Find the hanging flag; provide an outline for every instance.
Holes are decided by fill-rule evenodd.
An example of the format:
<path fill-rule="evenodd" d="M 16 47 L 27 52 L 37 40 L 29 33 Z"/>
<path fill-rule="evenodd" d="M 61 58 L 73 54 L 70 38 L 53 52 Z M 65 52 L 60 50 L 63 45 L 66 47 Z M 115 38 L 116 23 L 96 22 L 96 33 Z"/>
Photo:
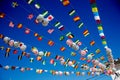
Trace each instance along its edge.
<path fill-rule="evenodd" d="M 42 69 L 36 69 L 36 73 L 40 74 L 44 72 L 43 71 Z"/>
<path fill-rule="evenodd" d="M 89 35 L 90 34 L 88 30 L 85 30 L 83 33 L 83 34 L 85 37 Z"/>
<path fill-rule="evenodd" d="M 68 0 L 63 0 L 62 3 L 65 7 L 66 6 L 70 4 L 70 1 Z"/>
<path fill-rule="evenodd" d="M 95 53 L 96 51 L 96 54 L 98 54 L 102 51 L 100 49 L 96 49 Z"/>
<path fill-rule="evenodd" d="M 13 54 L 17 54 L 18 52 L 18 50 L 13 50 Z"/>
<path fill-rule="evenodd" d="M 11 50 L 11 48 L 6 48 L 5 57 L 8 57 Z"/>
<path fill-rule="evenodd" d="M 47 17 L 48 21 L 52 21 L 54 18 L 54 16 L 50 15 Z"/>
<path fill-rule="evenodd" d="M 51 59 L 50 62 L 50 64 L 54 64 L 55 60 L 54 62 L 54 59 Z"/>
<path fill-rule="evenodd" d="M 1 12 L 0 13 L 0 18 L 4 18 L 5 17 L 5 13 Z"/>
<path fill-rule="evenodd" d="M 22 54 L 22 56 L 26 56 L 26 52 L 23 51 Z"/>
<path fill-rule="evenodd" d="M 11 21 L 10 20 L 9 27 L 13 27 L 12 28 L 14 27 L 14 23 Z"/>
<path fill-rule="evenodd" d="M 60 50 L 60 51 L 64 51 L 66 48 L 65 47 L 61 47 Z"/>
<path fill-rule="evenodd" d="M 18 3 L 16 2 L 12 2 L 12 7 L 14 8 L 18 6 Z"/>
<path fill-rule="evenodd" d="M 71 52 L 71 56 L 76 56 L 76 53 L 75 52 Z"/>
<path fill-rule="evenodd" d="M 44 17 L 48 15 L 48 11 L 44 11 L 42 14 L 43 16 Z"/>
<path fill-rule="evenodd" d="M 37 37 L 39 36 L 38 33 L 34 33 L 34 36 Z"/>
<path fill-rule="evenodd" d="M 43 36 L 38 36 L 37 40 L 38 38 L 38 41 L 41 41 L 43 38 Z"/>
<path fill-rule="evenodd" d="M 45 65 L 46 63 L 45 59 L 44 61 L 43 59 L 42 64 Z"/>
<path fill-rule="evenodd" d="M 55 43 L 51 40 L 49 40 L 48 43 L 49 46 L 53 46 L 54 44 Z"/>
<path fill-rule="evenodd" d="M 62 25 L 57 28 L 61 31 L 65 30 L 64 29 L 64 26 Z"/>
<path fill-rule="evenodd" d="M 71 16 L 73 16 L 75 14 L 75 10 L 74 9 L 70 11 L 69 14 Z"/>
<path fill-rule="evenodd" d="M 49 57 L 51 54 L 51 52 L 47 52 L 47 50 L 44 54 L 44 56 Z"/>
<path fill-rule="evenodd" d="M 20 22 L 17 26 L 18 29 L 19 27 L 19 29 L 23 27 L 23 26 Z"/>
<path fill-rule="evenodd" d="M 4 35 L 2 34 L 0 34 L 0 39 L 3 39 L 4 37 Z"/>
<path fill-rule="evenodd" d="M 11 66 L 11 70 L 15 70 L 16 68 L 16 66 Z"/>
<path fill-rule="evenodd" d="M 96 0 L 90 0 L 90 2 L 91 4 L 96 3 Z"/>
<path fill-rule="evenodd" d="M 56 60 L 59 60 L 60 58 L 59 54 L 58 56 L 57 54 L 55 57 Z"/>
<path fill-rule="evenodd" d="M 35 4 L 35 8 L 40 9 L 40 4 L 36 3 L 38 4 Z"/>
<path fill-rule="evenodd" d="M 80 72 L 76 72 L 76 75 L 79 76 L 80 76 Z"/>
<path fill-rule="evenodd" d="M 54 29 L 49 29 L 47 32 L 50 34 L 52 34 L 54 31 Z"/>
<path fill-rule="evenodd" d="M 76 22 L 80 20 L 80 17 L 79 16 L 75 16 L 73 19 L 75 23 Z"/>
<path fill-rule="evenodd" d="M 78 28 L 80 28 L 84 25 L 83 21 L 82 23 L 78 24 Z"/>
<path fill-rule="evenodd" d="M 21 60 L 22 59 L 22 55 L 18 55 L 18 60 Z"/>
<path fill-rule="evenodd" d="M 29 4 L 31 4 L 35 1 L 33 0 L 27 0 L 28 5 Z"/>
<path fill-rule="evenodd" d="M 31 64 L 34 60 L 34 58 L 30 58 L 30 59 Z"/>
<path fill-rule="evenodd" d="M 42 59 L 42 57 L 41 56 L 37 56 L 36 60 L 39 61 L 43 60 Z"/>
<path fill-rule="evenodd" d="M 92 7 L 92 12 L 98 12 L 98 11 L 97 7 Z"/>
<path fill-rule="evenodd" d="M 30 33 L 30 29 L 28 28 L 25 29 L 25 34 L 29 34 Z"/>
<path fill-rule="evenodd" d="M 0 46 L 0 50 L 4 50 L 4 46 Z"/>
<path fill-rule="evenodd" d="M 56 28 L 57 27 L 60 25 L 60 22 L 57 22 L 54 24 Z"/>
<path fill-rule="evenodd" d="M 70 39 L 74 38 L 74 35 L 70 32 L 69 32 L 65 35 Z"/>
<path fill-rule="evenodd" d="M 59 40 L 62 41 L 63 41 L 65 37 L 64 36 L 60 36 Z"/>
<path fill-rule="evenodd" d="M 95 42 L 93 39 L 90 43 L 91 47 L 92 46 L 96 43 Z"/>
<path fill-rule="evenodd" d="M 27 18 L 30 20 L 35 16 L 33 14 L 29 14 Z"/>

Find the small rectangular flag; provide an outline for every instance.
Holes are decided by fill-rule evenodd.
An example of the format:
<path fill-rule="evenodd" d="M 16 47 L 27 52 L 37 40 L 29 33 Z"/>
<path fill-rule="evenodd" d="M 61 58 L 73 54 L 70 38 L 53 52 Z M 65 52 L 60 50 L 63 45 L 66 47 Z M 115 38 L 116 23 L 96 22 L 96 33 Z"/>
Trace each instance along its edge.
<path fill-rule="evenodd" d="M 0 13 L 0 18 L 4 18 L 5 17 L 5 13 L 1 12 Z"/>
<path fill-rule="evenodd" d="M 85 23 L 80 23 L 78 26 L 78 28 L 81 28 L 84 24 Z"/>
<path fill-rule="evenodd" d="M 34 14 L 29 14 L 27 18 L 31 20 L 34 16 L 32 15 Z"/>
<path fill-rule="evenodd" d="M 96 0 L 90 0 L 90 2 L 91 4 L 96 3 Z"/>
<path fill-rule="evenodd" d="M 80 17 L 79 16 L 75 16 L 73 19 L 75 23 L 76 22 L 80 20 Z"/>
<path fill-rule="evenodd" d="M 85 30 L 83 33 L 83 34 L 85 37 L 89 35 L 90 34 L 88 30 Z"/>
<path fill-rule="evenodd" d="M 29 4 L 32 4 L 34 0 L 27 0 L 28 5 Z"/>
<path fill-rule="evenodd" d="M 97 7 L 93 7 L 92 10 L 92 12 L 98 12 L 98 8 Z"/>
<path fill-rule="evenodd" d="M 52 34 L 54 31 L 54 29 L 49 29 L 48 32 L 50 34 Z"/>
<path fill-rule="evenodd" d="M 35 4 L 35 8 L 40 9 L 40 4 L 36 3 L 38 4 Z"/>
<path fill-rule="evenodd" d="M 65 30 L 64 29 L 64 26 L 62 25 L 57 28 L 61 31 Z"/>
<path fill-rule="evenodd" d="M 17 26 L 18 28 L 22 28 L 23 26 L 20 22 Z"/>
<path fill-rule="evenodd" d="M 56 22 L 55 25 L 55 27 L 58 27 L 60 24 L 60 22 Z"/>
<path fill-rule="evenodd" d="M 92 46 L 96 43 L 95 42 L 93 39 L 90 43 L 91 47 Z"/>
<path fill-rule="evenodd" d="M 100 20 L 100 16 L 94 16 L 95 21 L 96 20 Z"/>
<path fill-rule="evenodd" d="M 67 48 L 64 47 L 61 47 L 60 50 L 63 51 Z"/>
<path fill-rule="evenodd" d="M 53 46 L 54 44 L 55 43 L 51 40 L 49 40 L 48 43 L 49 46 Z"/>
<path fill-rule="evenodd" d="M 10 20 L 9 27 L 13 27 L 12 28 L 14 27 L 14 23 L 11 21 Z"/>
<path fill-rule="evenodd" d="M 75 14 L 75 10 L 74 9 L 70 11 L 69 14 L 71 16 L 73 16 Z"/>
<path fill-rule="evenodd" d="M 63 0 L 62 2 L 64 6 L 66 6 L 70 4 L 69 0 Z"/>
<path fill-rule="evenodd" d="M 51 15 L 50 14 L 47 18 L 48 21 L 50 21 L 54 19 L 55 18 Z"/>

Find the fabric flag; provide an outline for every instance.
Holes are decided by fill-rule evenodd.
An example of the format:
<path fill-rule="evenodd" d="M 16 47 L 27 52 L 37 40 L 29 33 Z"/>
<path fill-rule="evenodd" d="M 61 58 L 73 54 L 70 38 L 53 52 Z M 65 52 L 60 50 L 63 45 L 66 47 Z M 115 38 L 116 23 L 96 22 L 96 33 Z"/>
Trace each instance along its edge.
<path fill-rule="evenodd" d="M 33 0 L 27 0 L 28 5 L 29 4 L 31 4 L 35 1 Z"/>
<path fill-rule="evenodd" d="M 85 30 L 83 33 L 83 34 L 85 37 L 89 35 L 90 34 L 88 30 Z"/>
<path fill-rule="evenodd" d="M 40 74 L 44 71 L 42 69 L 36 69 L 36 73 Z"/>
<path fill-rule="evenodd" d="M 50 15 L 47 17 L 48 21 L 52 21 L 54 18 L 54 16 Z"/>
<path fill-rule="evenodd" d="M 90 2 L 91 4 L 96 3 L 96 0 L 90 0 Z"/>
<path fill-rule="evenodd" d="M 25 34 L 29 34 L 30 33 L 30 29 L 26 28 L 25 30 Z"/>
<path fill-rule="evenodd" d="M 65 30 L 64 29 L 64 26 L 62 25 L 57 28 L 61 31 Z"/>
<path fill-rule="evenodd" d="M 54 29 L 48 29 L 48 31 L 46 31 L 50 34 L 52 34 L 54 31 Z"/>
<path fill-rule="evenodd" d="M 13 27 L 12 28 L 15 26 L 13 22 L 11 21 L 10 20 L 9 27 Z"/>
<path fill-rule="evenodd" d="M 79 76 L 80 76 L 80 72 L 76 72 L 76 75 Z"/>
<path fill-rule="evenodd" d="M 59 54 L 58 56 L 57 54 L 55 57 L 56 60 L 59 60 L 60 58 Z"/>
<path fill-rule="evenodd" d="M 63 0 L 62 3 L 65 7 L 66 6 L 70 4 L 69 0 Z"/>
<path fill-rule="evenodd" d="M 95 53 L 96 51 L 96 54 L 98 54 L 102 51 L 100 49 L 96 49 Z"/>
<path fill-rule="evenodd" d="M 18 60 L 21 60 L 22 59 L 22 55 L 18 55 Z"/>
<path fill-rule="evenodd" d="M 44 54 L 44 56 L 49 57 L 51 54 L 51 52 L 47 52 L 47 50 Z"/>
<path fill-rule="evenodd" d="M 74 35 L 70 32 L 69 32 L 65 35 L 70 39 L 74 38 Z"/>
<path fill-rule="evenodd" d="M 61 47 L 60 50 L 63 51 L 67 48 L 64 47 Z"/>
<path fill-rule="evenodd" d="M 43 60 L 42 59 L 42 57 L 41 56 L 37 56 L 36 60 L 39 61 Z"/>
<path fill-rule="evenodd" d="M 18 50 L 13 50 L 13 54 L 17 54 L 18 52 Z"/>
<path fill-rule="evenodd" d="M 15 70 L 16 68 L 16 66 L 11 66 L 11 70 Z"/>
<path fill-rule="evenodd" d="M 17 26 L 18 29 L 19 27 L 19 29 L 23 27 L 23 26 L 20 22 Z"/>
<path fill-rule="evenodd" d="M 43 38 L 43 36 L 38 36 L 37 40 L 38 38 L 38 41 L 41 41 Z"/>
<path fill-rule="evenodd" d="M 90 43 L 91 47 L 92 46 L 96 43 L 95 42 L 93 39 Z"/>
<path fill-rule="evenodd" d="M 0 34 L 0 39 L 3 39 L 4 37 L 4 35 L 2 34 Z"/>
<path fill-rule="evenodd" d="M 60 22 L 56 22 L 55 25 L 55 27 L 58 27 L 60 24 Z"/>
<path fill-rule="evenodd" d="M 51 40 L 49 40 L 48 43 L 49 46 L 53 46 L 54 44 L 55 43 Z"/>
<path fill-rule="evenodd" d="M 0 46 L 0 50 L 4 50 L 4 47 L 2 46 Z"/>
<path fill-rule="evenodd" d="M 73 19 L 75 23 L 76 22 L 80 20 L 80 17 L 79 16 L 75 16 Z"/>
<path fill-rule="evenodd" d="M 40 9 L 40 4 L 36 3 L 38 4 L 35 4 L 35 8 Z"/>
<path fill-rule="evenodd" d="M 73 16 L 75 14 L 75 10 L 74 9 L 70 11 L 69 14 L 71 16 Z"/>
<path fill-rule="evenodd" d="M 80 28 L 84 25 L 83 21 L 82 23 L 78 24 L 78 28 Z"/>
<path fill-rule="evenodd" d="M 48 15 L 48 11 L 44 11 L 42 14 L 44 17 Z"/>
<path fill-rule="evenodd" d="M 39 36 L 38 33 L 34 33 L 34 36 L 37 37 Z"/>
<path fill-rule="evenodd" d="M 27 18 L 30 20 L 35 16 L 33 14 L 29 14 Z"/>
<path fill-rule="evenodd" d="M 92 10 L 92 12 L 98 12 L 98 11 L 97 7 L 93 7 Z"/>
<path fill-rule="evenodd" d="M 60 36 L 59 40 L 62 41 L 63 41 L 65 37 L 64 36 Z"/>
<path fill-rule="evenodd" d="M 16 2 L 12 2 L 12 7 L 14 8 L 18 6 L 18 3 Z"/>
<path fill-rule="evenodd" d="M 5 17 L 5 13 L 1 12 L 0 13 L 0 18 L 4 18 Z"/>
<path fill-rule="evenodd" d="M 71 56 L 76 56 L 76 53 L 75 52 L 71 52 Z"/>
<path fill-rule="evenodd" d="M 50 64 L 54 64 L 54 59 L 51 59 L 50 62 Z"/>
<path fill-rule="evenodd" d="M 30 59 L 31 64 L 34 60 L 34 58 L 30 58 Z"/>

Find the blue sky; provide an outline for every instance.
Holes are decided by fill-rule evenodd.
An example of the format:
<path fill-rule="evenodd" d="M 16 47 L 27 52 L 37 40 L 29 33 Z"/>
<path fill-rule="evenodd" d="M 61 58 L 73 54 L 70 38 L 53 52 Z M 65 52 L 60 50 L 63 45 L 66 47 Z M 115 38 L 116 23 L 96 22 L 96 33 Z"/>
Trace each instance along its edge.
<path fill-rule="evenodd" d="M 30 52 L 32 57 L 35 58 L 35 57 L 31 51 L 31 47 L 33 46 L 37 47 L 39 51 L 49 51 L 51 52 L 51 56 L 49 58 L 45 58 L 46 64 L 47 65 L 42 65 L 42 63 L 37 61 L 35 61 L 32 63 L 29 62 L 29 59 L 23 57 L 21 61 L 18 61 L 18 57 L 21 53 L 22 52 L 18 49 L 19 53 L 15 55 L 10 52 L 10 56 L 7 58 L 4 57 L 5 51 L 0 51 L 0 64 L 5 65 L 12 65 L 17 66 L 35 68 L 33 69 L 39 68 L 49 70 L 71 71 L 79 71 L 82 72 L 79 67 L 77 70 L 71 67 L 66 67 L 62 66 L 58 61 L 56 66 L 49 64 L 50 59 L 54 58 L 54 56 L 58 54 L 67 58 L 73 59 L 77 61 L 81 64 L 86 63 L 86 62 L 79 60 L 80 56 L 80 54 L 76 51 L 75 51 L 66 45 L 66 42 L 67 38 L 64 39 L 66 40 L 61 41 L 60 42 L 59 37 L 64 35 L 68 32 L 72 32 L 74 35 L 73 41 L 74 41 L 78 39 L 84 44 L 79 48 L 83 49 L 84 47 L 88 47 L 89 51 L 88 54 L 90 53 L 94 53 L 97 48 L 101 49 L 101 53 L 95 56 L 94 58 L 99 58 L 99 57 L 104 55 L 105 56 L 105 60 L 107 60 L 106 55 L 106 53 L 100 39 L 96 24 L 94 18 L 93 14 L 91 11 L 91 7 L 89 1 L 90 0 L 83 0 L 79 1 L 75 0 L 70 0 L 72 6 L 66 6 L 68 7 L 63 6 L 59 0 L 35 0 L 35 2 L 33 2 L 33 4 L 29 5 L 26 2 L 26 0 L 0 0 L 0 12 L 4 12 L 6 15 L 4 19 L 0 19 L 0 33 L 11 38 L 12 39 L 20 41 L 21 41 L 28 46 L 27 47 L 26 52 Z M 119 48 L 120 42 L 119 33 L 120 35 L 119 29 L 120 23 L 119 25 L 120 19 L 120 1 L 118 0 L 96 0 L 99 11 L 99 15 L 100 15 L 103 26 L 104 31 L 108 45 L 112 50 L 114 58 L 116 58 L 120 57 L 120 53 Z M 13 70 L 8 70 L 0 69 L 0 80 L 34 80 L 64 80 L 85 80 L 92 77 L 87 75 L 83 76 L 77 76 L 74 74 L 69 75 L 71 76 L 64 76 L 66 75 L 60 76 L 55 76 L 49 73 L 36 74 L 35 70 L 31 71 L 27 71 L 23 73 L 19 71 L 19 69 L 12 71 Z M 51 14 L 54 16 L 54 20 L 51 21 L 48 26 L 45 27 L 40 24 L 36 24 L 34 23 L 34 19 L 41 13 L 46 10 L 48 10 L 50 15 Z M 83 27 L 79 29 L 77 25 L 78 25 L 79 22 L 75 22 L 73 21 L 73 17 L 69 16 L 68 13 L 71 9 L 71 7 L 76 10 L 78 17 L 79 15 L 81 19 L 80 21 L 84 23 Z M 15 27 L 18 23 L 23 23 L 23 28 L 21 29 L 16 28 L 12 28 L 8 26 L 10 21 L 12 21 L 15 23 Z M 62 25 L 64 25 L 65 26 L 65 30 L 61 31 L 56 28 L 53 26 L 56 21 L 60 21 Z M 111 76 L 105 76 L 104 74 L 104 77 L 100 76 L 90 80 L 101 80 L 101 78 L 104 80 L 111 80 Z M 43 40 L 42 41 L 38 41 L 34 36 L 34 32 L 36 32 L 43 36 Z M 84 37 L 82 33 L 85 29 L 89 29 L 90 35 L 86 37 Z M 13 1 L 17 1 L 19 7 L 13 8 L 11 5 Z M 26 27 L 32 30 L 27 36 L 24 32 L 24 30 Z M 8 45 L 3 42 L 3 40 L 0 40 L 0 46 L 4 46 L 5 48 L 9 47 Z M 47 44 L 48 40 L 53 40 L 55 44 L 53 45 L 55 46 L 50 46 Z M 27 19 L 27 17 L 30 13 L 34 14 L 34 18 L 31 20 Z M 34 7 L 35 3 L 39 3 L 41 7 L 39 10 Z M 95 40 L 95 45 L 90 47 L 89 43 L 91 40 Z M 71 51 L 72 51 L 76 52 L 77 56 L 74 57 L 70 55 Z M 49 29 L 54 29 L 54 31 L 52 34 L 48 34 L 47 30 Z M 66 49 L 63 53 L 59 50 L 62 46 L 66 47 Z M 10 47 L 11 49 L 15 49 L 16 48 Z"/>

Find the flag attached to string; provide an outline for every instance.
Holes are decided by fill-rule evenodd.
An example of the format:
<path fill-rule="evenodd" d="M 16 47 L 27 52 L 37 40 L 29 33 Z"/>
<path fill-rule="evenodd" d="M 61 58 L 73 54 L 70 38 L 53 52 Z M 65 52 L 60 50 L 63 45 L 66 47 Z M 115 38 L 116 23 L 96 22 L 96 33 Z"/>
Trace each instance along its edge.
<path fill-rule="evenodd" d="M 31 4 L 35 1 L 33 0 L 27 0 L 28 5 L 29 4 Z"/>
<path fill-rule="evenodd" d="M 23 26 L 20 22 L 17 26 L 18 29 L 19 27 L 19 29 L 23 27 Z"/>
<path fill-rule="evenodd" d="M 69 32 L 65 35 L 70 39 L 74 38 L 74 35 L 70 32 Z"/>
<path fill-rule="evenodd" d="M 5 13 L 1 12 L 0 13 L 0 18 L 4 18 L 5 17 Z"/>
<path fill-rule="evenodd" d="M 54 44 L 55 43 L 51 40 L 49 40 L 48 43 L 49 46 L 53 46 Z"/>
<path fill-rule="evenodd" d="M 57 28 L 61 31 L 65 30 L 64 29 L 64 26 L 62 25 Z"/>
<path fill-rule="evenodd" d="M 15 26 L 13 22 L 11 21 L 10 20 L 9 27 L 13 27 L 12 28 Z"/>
<path fill-rule="evenodd" d="M 73 19 L 75 23 L 76 22 L 80 20 L 80 17 L 79 16 L 75 16 Z"/>
<path fill-rule="evenodd" d="M 46 31 L 50 34 L 52 34 L 54 31 L 54 29 L 48 29 L 48 31 Z"/>
<path fill-rule="evenodd" d="M 41 41 L 43 38 L 43 36 L 38 36 L 37 40 L 38 38 L 38 41 Z"/>
<path fill-rule="evenodd" d="M 64 51 L 66 48 L 64 46 L 60 48 L 60 51 Z"/>
<path fill-rule="evenodd" d="M 26 28 L 25 30 L 25 34 L 29 34 L 30 33 L 30 29 Z"/>
<path fill-rule="evenodd" d="M 15 8 L 19 5 L 18 4 L 17 2 L 12 2 L 12 7 Z"/>
<path fill-rule="evenodd" d="M 75 10 L 74 9 L 70 11 L 69 14 L 71 16 L 73 16 L 75 14 Z"/>
<path fill-rule="evenodd" d="M 54 16 L 53 15 L 49 15 L 47 18 L 48 21 L 52 21 L 54 18 Z"/>
<path fill-rule="evenodd" d="M 27 18 L 30 20 L 35 16 L 33 14 L 29 14 Z"/>
<path fill-rule="evenodd" d="M 60 24 L 60 22 L 57 22 L 53 25 L 56 27 L 58 27 Z"/>
<path fill-rule="evenodd" d="M 93 39 L 90 43 L 91 47 L 92 46 L 96 43 L 95 42 Z"/>
<path fill-rule="evenodd" d="M 78 24 L 78 28 L 80 28 L 85 24 L 83 22 Z"/>
<path fill-rule="evenodd" d="M 88 30 L 85 30 L 83 33 L 83 34 L 85 37 L 89 35 L 90 34 Z"/>
<path fill-rule="evenodd" d="M 40 4 L 36 3 L 38 4 L 35 4 L 35 8 L 40 9 Z"/>
<path fill-rule="evenodd" d="M 62 4 L 65 6 L 69 5 L 70 3 L 70 1 L 68 0 L 62 0 Z"/>

